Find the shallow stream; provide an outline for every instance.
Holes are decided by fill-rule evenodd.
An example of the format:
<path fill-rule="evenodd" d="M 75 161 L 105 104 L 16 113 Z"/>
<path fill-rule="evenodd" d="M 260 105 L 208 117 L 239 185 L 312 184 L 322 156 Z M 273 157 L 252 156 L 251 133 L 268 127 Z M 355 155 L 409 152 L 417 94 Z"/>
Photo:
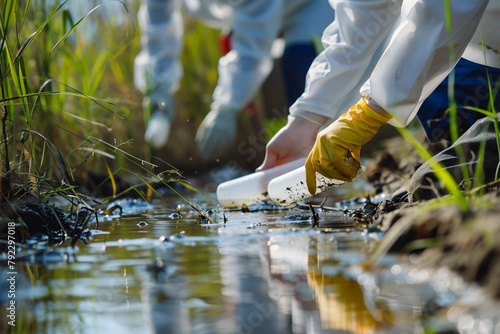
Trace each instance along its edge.
<path fill-rule="evenodd" d="M 38 258 L 34 263 L 18 264 L 17 295 L 17 333 L 292 333 L 420 333 L 449 328 L 467 333 L 495 332 L 494 315 L 474 315 L 474 307 L 463 301 L 463 295 L 473 295 L 476 304 L 478 292 L 447 271 L 431 272 L 417 269 L 411 257 L 389 255 L 382 258 L 376 268 L 367 271 L 363 264 L 367 254 L 380 240 L 382 232 L 370 232 L 357 226 L 342 210 L 320 212 L 320 227 L 312 227 L 311 211 L 296 209 L 277 209 L 269 206 L 253 212 L 213 210 L 210 216 L 214 223 L 200 222 L 198 214 L 179 197 L 170 197 L 171 205 L 156 202 L 153 206 L 136 200 L 122 201 L 123 215 L 104 216 L 88 244 L 78 241 L 76 249 L 62 245 Z M 195 205 L 208 210 L 218 207 L 215 201 L 198 195 L 190 198 Z"/>

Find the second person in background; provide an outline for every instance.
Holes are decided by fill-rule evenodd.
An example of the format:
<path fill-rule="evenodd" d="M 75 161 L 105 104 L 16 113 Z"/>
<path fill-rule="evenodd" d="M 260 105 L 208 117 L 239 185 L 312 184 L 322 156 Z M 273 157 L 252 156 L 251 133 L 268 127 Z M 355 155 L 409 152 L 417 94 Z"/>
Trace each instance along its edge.
<path fill-rule="evenodd" d="M 145 107 L 151 108 L 152 115 L 145 136 L 146 141 L 158 149 L 166 144 L 174 113 L 172 100 L 172 96 L 178 88 L 182 72 L 179 56 L 182 48 L 183 28 L 181 5 L 183 5 L 188 13 L 209 23 L 228 28 L 231 35 L 231 50 L 220 59 L 218 67 L 219 80 L 213 94 L 213 99 L 208 113 L 197 131 L 196 138 L 199 154 L 203 160 L 213 162 L 224 154 L 234 143 L 237 132 L 237 115 L 254 96 L 271 71 L 273 65 L 271 51 L 274 40 L 281 34 L 286 44 L 282 61 L 288 100 L 295 101 L 304 89 L 305 75 L 316 54 L 312 38 L 321 36 L 324 30 L 334 20 L 334 13 L 327 0 L 182 0 L 143 0 L 138 16 L 141 29 L 141 53 L 136 57 L 134 79 L 136 86 L 146 94 Z"/>

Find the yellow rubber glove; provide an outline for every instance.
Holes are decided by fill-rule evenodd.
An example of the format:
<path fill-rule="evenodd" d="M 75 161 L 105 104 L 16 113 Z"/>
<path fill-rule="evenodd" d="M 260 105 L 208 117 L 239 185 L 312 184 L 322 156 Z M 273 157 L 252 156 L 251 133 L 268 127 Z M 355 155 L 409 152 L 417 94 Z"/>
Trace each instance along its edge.
<path fill-rule="evenodd" d="M 306 174 L 306 179 L 309 192 L 312 194 L 316 194 L 316 171 L 328 178 L 346 181 L 351 181 L 358 174 L 361 146 L 368 142 L 378 131 L 381 126 L 387 122 L 390 118 L 380 114 L 370 108 L 363 98 L 357 104 L 350 108 L 348 112 L 342 116 L 325 129 L 318 133 L 315 143 L 311 151 L 305 164 Z"/>

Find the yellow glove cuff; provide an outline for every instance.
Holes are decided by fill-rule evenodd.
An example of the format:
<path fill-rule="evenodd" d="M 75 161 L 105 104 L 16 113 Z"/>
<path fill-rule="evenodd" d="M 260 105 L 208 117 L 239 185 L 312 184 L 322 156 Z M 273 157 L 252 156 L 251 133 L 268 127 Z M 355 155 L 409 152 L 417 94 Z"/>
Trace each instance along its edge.
<path fill-rule="evenodd" d="M 358 103 L 358 104 L 366 115 L 371 117 L 380 122 L 387 123 L 392 117 L 385 116 L 377 112 L 370 107 L 364 98 L 362 98 Z"/>

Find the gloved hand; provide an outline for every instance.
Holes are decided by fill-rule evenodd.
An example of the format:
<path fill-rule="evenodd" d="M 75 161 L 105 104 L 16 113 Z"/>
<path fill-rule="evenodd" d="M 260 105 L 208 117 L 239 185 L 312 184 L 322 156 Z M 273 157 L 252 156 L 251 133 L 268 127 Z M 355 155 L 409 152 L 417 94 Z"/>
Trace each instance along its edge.
<path fill-rule="evenodd" d="M 195 138 L 199 155 L 205 161 L 212 159 L 214 160 L 222 155 L 233 144 L 236 137 L 237 120 L 238 112 L 237 110 L 217 108 L 208 113 L 200 125 Z"/>
<path fill-rule="evenodd" d="M 151 113 L 151 117 L 148 123 L 145 135 L 145 141 L 155 148 L 158 149 L 166 145 L 173 119 L 173 103 L 172 98 L 168 91 L 161 86 L 158 86 L 143 99 L 143 108 L 150 108 Z"/>
<path fill-rule="evenodd" d="M 305 112 L 301 112 L 305 117 L 289 115 L 287 124 L 275 134 L 266 146 L 266 153 L 264 161 L 257 171 L 267 169 L 287 163 L 307 156 L 314 144 L 318 131 L 328 118 L 323 116 Z"/>
<path fill-rule="evenodd" d="M 365 100 L 361 99 L 357 104 L 350 108 L 348 112 L 339 117 L 335 122 L 320 132 L 305 164 L 306 174 L 306 179 L 309 192 L 312 194 L 316 194 L 316 171 L 328 178 L 346 181 L 351 181 L 357 174 L 360 167 L 360 154 L 361 146 L 368 142 L 378 131 L 380 127 L 388 121 L 390 117 L 379 114 L 368 106 Z"/>

